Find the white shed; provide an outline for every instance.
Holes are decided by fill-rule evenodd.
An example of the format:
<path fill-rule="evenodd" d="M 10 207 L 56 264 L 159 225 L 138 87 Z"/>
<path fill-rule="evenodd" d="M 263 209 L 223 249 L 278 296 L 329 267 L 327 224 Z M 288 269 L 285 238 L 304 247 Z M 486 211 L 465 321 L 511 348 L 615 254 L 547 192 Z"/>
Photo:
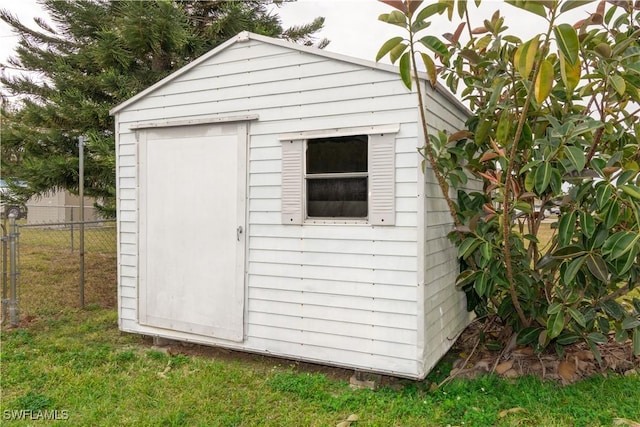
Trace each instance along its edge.
<path fill-rule="evenodd" d="M 110 111 L 116 120 L 118 239 L 118 275 L 119 327 L 124 331 L 412 378 L 423 378 L 453 343 L 470 318 L 463 293 L 454 289 L 458 267 L 454 249 L 445 235 L 452 229 L 451 220 L 432 173 L 423 173 L 417 147 L 423 146 L 416 96 L 401 84 L 396 68 L 244 32 Z M 434 129 L 461 130 L 467 112 L 448 91 L 427 89 L 427 105 Z"/>

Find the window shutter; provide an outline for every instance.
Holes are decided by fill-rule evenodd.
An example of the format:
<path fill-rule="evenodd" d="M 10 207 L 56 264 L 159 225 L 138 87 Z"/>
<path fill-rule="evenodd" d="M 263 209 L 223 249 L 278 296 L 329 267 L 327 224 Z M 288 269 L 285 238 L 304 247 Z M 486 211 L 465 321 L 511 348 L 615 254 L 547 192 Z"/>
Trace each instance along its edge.
<path fill-rule="evenodd" d="M 303 169 L 304 165 L 303 156 L 303 140 L 284 140 L 282 143 L 282 194 L 281 198 L 282 208 L 282 224 L 302 224 L 303 220 L 303 214 L 302 203 L 303 193 L 302 189 L 303 181 Z"/>
<path fill-rule="evenodd" d="M 386 133 L 384 134 L 371 134 L 369 137 L 369 222 L 373 225 L 395 225 L 395 133 Z"/>

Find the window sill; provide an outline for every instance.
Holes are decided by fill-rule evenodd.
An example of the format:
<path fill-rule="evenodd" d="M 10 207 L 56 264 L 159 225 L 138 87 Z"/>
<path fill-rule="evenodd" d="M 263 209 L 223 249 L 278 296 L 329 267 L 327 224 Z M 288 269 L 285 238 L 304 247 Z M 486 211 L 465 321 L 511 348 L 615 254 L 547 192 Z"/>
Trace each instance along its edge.
<path fill-rule="evenodd" d="M 340 218 L 342 219 L 334 218 L 308 218 L 304 221 L 303 225 L 370 225 L 368 220 L 365 218 Z"/>

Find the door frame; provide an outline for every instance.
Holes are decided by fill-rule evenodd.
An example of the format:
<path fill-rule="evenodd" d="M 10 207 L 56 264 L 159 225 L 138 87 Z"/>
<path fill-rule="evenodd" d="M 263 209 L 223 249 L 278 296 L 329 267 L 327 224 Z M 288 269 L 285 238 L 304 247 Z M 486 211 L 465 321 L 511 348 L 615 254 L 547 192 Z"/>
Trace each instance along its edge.
<path fill-rule="evenodd" d="M 193 334 L 226 341 L 241 342 L 245 340 L 246 330 L 248 321 L 247 316 L 248 310 L 247 301 L 248 229 L 248 216 L 249 206 L 248 199 L 249 149 L 248 145 L 249 137 L 249 120 L 255 119 L 251 117 L 240 121 L 230 120 L 208 121 L 204 123 L 195 121 L 193 122 L 177 121 L 173 124 L 144 126 L 136 126 L 137 156 L 137 166 L 136 170 L 138 179 L 137 200 L 138 206 L 137 229 L 138 233 L 137 246 L 138 271 L 137 278 L 137 318 L 139 324 L 151 327 L 172 330 L 182 333 L 191 333 L 180 329 L 174 329 L 169 326 L 162 326 L 154 323 L 148 314 L 143 294 L 147 288 L 145 281 L 147 277 L 147 246 L 146 235 L 147 195 L 145 190 L 149 184 L 147 180 L 147 143 L 148 131 L 166 127 L 217 126 L 236 126 L 237 146 L 237 186 L 236 190 L 237 216 L 237 226 L 242 227 L 242 231 L 239 235 L 240 239 L 236 247 L 236 263 L 234 267 L 237 291 L 235 302 L 240 304 L 240 333 L 222 336 L 215 334 L 191 332 Z"/>

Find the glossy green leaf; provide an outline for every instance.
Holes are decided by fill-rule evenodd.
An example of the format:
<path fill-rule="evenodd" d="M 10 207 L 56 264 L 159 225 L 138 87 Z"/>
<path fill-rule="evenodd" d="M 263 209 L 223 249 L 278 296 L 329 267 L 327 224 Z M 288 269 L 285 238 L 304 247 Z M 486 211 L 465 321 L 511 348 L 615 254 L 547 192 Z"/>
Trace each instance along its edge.
<path fill-rule="evenodd" d="M 483 296 L 487 295 L 488 288 L 489 282 L 489 278 L 486 272 L 482 271 L 475 281 L 474 286 L 475 291 L 478 295 Z"/>
<path fill-rule="evenodd" d="M 584 168 L 586 164 L 586 156 L 584 152 L 581 148 L 574 146 L 565 146 L 565 153 L 567 157 L 571 162 L 577 172 L 581 172 Z"/>
<path fill-rule="evenodd" d="M 561 311 L 563 306 L 562 303 L 558 302 L 553 302 L 547 309 L 547 314 L 550 315 L 556 314 L 560 312 Z"/>
<path fill-rule="evenodd" d="M 380 21 L 399 26 L 405 28 L 407 24 L 406 15 L 402 12 L 397 10 L 390 13 L 381 14 L 378 18 Z"/>
<path fill-rule="evenodd" d="M 575 245 L 571 245 L 569 246 L 565 246 L 553 252 L 550 256 L 554 259 L 569 259 L 578 257 L 587 253 L 581 246 Z"/>
<path fill-rule="evenodd" d="M 626 316 L 622 322 L 622 328 L 625 329 L 632 329 L 640 326 L 640 319 L 629 316 Z"/>
<path fill-rule="evenodd" d="M 605 283 L 607 283 L 609 279 L 609 272 L 606 263 L 601 256 L 592 253 L 587 256 L 587 266 L 590 272 L 599 280 Z"/>
<path fill-rule="evenodd" d="M 540 64 L 540 70 L 537 76 L 534 87 L 534 92 L 535 98 L 538 104 L 542 103 L 550 94 L 554 84 L 555 78 L 554 70 L 553 65 L 547 58 Z"/>
<path fill-rule="evenodd" d="M 575 8 L 581 7 L 585 5 L 594 1 L 595 0 L 566 0 L 562 2 L 562 5 L 560 9 L 561 13 L 562 13 L 566 12 Z"/>
<path fill-rule="evenodd" d="M 607 339 L 605 335 L 601 333 L 597 332 L 593 332 L 588 334 L 588 338 L 592 340 L 594 342 L 598 344 L 603 344 L 607 342 Z"/>
<path fill-rule="evenodd" d="M 491 128 L 493 122 L 490 120 L 480 118 L 480 123 L 479 123 L 475 131 L 474 138 L 475 143 L 478 145 L 482 144 L 485 140 Z"/>
<path fill-rule="evenodd" d="M 586 261 L 586 256 L 582 256 L 572 260 L 568 265 L 564 272 L 563 276 L 563 280 L 566 285 L 570 285 L 574 283 L 573 282 L 577 274 L 580 270 Z"/>
<path fill-rule="evenodd" d="M 586 341 L 595 357 L 596 360 L 601 366 L 602 362 L 602 357 L 600 352 L 594 341 L 588 337 L 587 336 Z"/>
<path fill-rule="evenodd" d="M 569 65 L 574 65 L 578 62 L 579 48 L 579 42 L 577 33 L 571 24 L 562 23 L 555 27 L 554 28 L 554 33 L 560 54 L 559 56 L 564 58 Z"/>
<path fill-rule="evenodd" d="M 512 119 L 511 115 L 507 111 L 503 111 L 500 116 L 500 117 L 496 131 L 496 141 L 501 144 L 505 144 L 509 137 Z"/>
<path fill-rule="evenodd" d="M 525 177 L 525 187 L 526 191 L 531 192 L 533 192 L 535 188 L 535 171 L 531 171 L 533 172 L 528 172 Z"/>
<path fill-rule="evenodd" d="M 538 194 L 542 194 L 548 187 L 551 180 L 552 170 L 552 166 L 549 162 L 545 162 L 540 165 L 536 171 L 535 180 L 535 188 Z"/>
<path fill-rule="evenodd" d="M 581 74 L 580 59 L 577 60 L 576 63 L 570 63 L 564 56 L 560 56 L 560 65 L 561 77 L 564 84 L 567 92 L 572 92 L 577 86 L 580 81 Z"/>
<path fill-rule="evenodd" d="M 625 254 L 621 257 L 613 261 L 614 272 L 620 276 L 626 273 L 636 262 L 636 258 L 638 254 L 638 250 L 636 246 L 632 250 Z"/>
<path fill-rule="evenodd" d="M 550 316 L 547 320 L 547 338 L 552 339 L 560 335 L 564 328 L 564 313 L 561 311 L 557 313 Z"/>
<path fill-rule="evenodd" d="M 456 280 L 456 287 L 459 291 L 465 286 L 469 284 L 474 282 L 481 272 L 477 270 L 475 271 L 470 270 L 466 270 L 459 274 Z"/>
<path fill-rule="evenodd" d="M 636 232 L 617 232 L 606 240 L 603 246 L 602 251 L 603 254 L 609 254 L 608 259 L 613 260 L 619 258 L 634 248 L 640 239 L 640 235 Z"/>
<path fill-rule="evenodd" d="M 632 184 L 627 184 L 625 185 L 621 185 L 619 188 L 626 194 L 638 200 L 640 200 L 640 187 L 636 186 Z"/>
<path fill-rule="evenodd" d="M 581 211 L 579 214 L 581 230 L 585 237 L 591 238 L 595 231 L 596 227 L 595 220 L 590 212 Z"/>
<path fill-rule="evenodd" d="M 560 218 L 558 228 L 558 240 L 560 247 L 568 245 L 571 240 L 573 236 L 573 231 L 575 227 L 576 219 L 576 213 L 577 212 L 573 211 L 568 213 L 563 214 Z"/>
<path fill-rule="evenodd" d="M 449 57 L 449 52 L 445 44 L 436 37 L 432 36 L 425 36 L 418 41 L 433 52 L 438 54 L 444 57 Z"/>
<path fill-rule="evenodd" d="M 457 253 L 458 258 L 462 258 L 463 259 L 468 257 L 479 245 L 483 243 L 481 239 L 474 237 L 468 237 L 458 246 Z"/>
<path fill-rule="evenodd" d="M 395 64 L 396 62 L 406 50 L 408 46 L 406 43 L 399 43 L 399 44 L 392 48 L 389 52 L 389 56 L 392 64 Z"/>
<path fill-rule="evenodd" d="M 401 78 L 405 86 L 409 89 L 411 89 L 412 85 L 411 69 L 410 52 L 405 52 L 400 59 L 399 68 Z"/>
<path fill-rule="evenodd" d="M 394 48 L 398 45 L 404 40 L 403 37 L 398 36 L 390 39 L 384 43 L 378 52 L 376 56 L 376 62 L 383 58 L 386 55 Z"/>
<path fill-rule="evenodd" d="M 608 300 L 600 303 L 600 305 L 603 310 L 607 315 L 616 320 L 620 321 L 624 318 L 625 314 L 625 310 L 617 301 L 613 300 Z"/>
<path fill-rule="evenodd" d="M 559 344 L 564 346 L 572 344 L 578 341 L 580 338 L 577 334 L 569 332 L 563 332 L 557 337 L 556 342 Z"/>
<path fill-rule="evenodd" d="M 535 36 L 534 38 L 520 45 L 516 50 L 514 56 L 514 65 L 523 79 L 528 79 L 534 64 L 536 55 L 538 50 L 539 36 Z"/>
<path fill-rule="evenodd" d="M 421 21 L 434 15 L 443 13 L 446 10 L 448 6 L 446 3 L 440 2 L 437 2 L 430 4 L 423 8 L 415 17 L 415 21 Z"/>
<path fill-rule="evenodd" d="M 586 321 L 584 316 L 581 312 L 576 309 L 572 307 L 568 307 L 567 310 L 572 318 L 582 327 L 586 327 Z"/>
<path fill-rule="evenodd" d="M 599 209 L 603 209 L 603 208 L 610 200 L 613 193 L 611 186 L 605 182 L 601 183 L 596 189 L 596 202 Z"/>
<path fill-rule="evenodd" d="M 507 3 L 524 10 L 528 11 L 544 18 L 546 18 L 546 12 L 544 7 L 542 3 L 538 1 L 533 1 L 511 0 L 505 0 Z"/>
<path fill-rule="evenodd" d="M 612 200 L 609 204 L 610 205 L 607 211 L 605 218 L 605 224 L 608 229 L 613 228 L 617 223 L 619 219 L 620 207 L 616 200 Z"/>
<path fill-rule="evenodd" d="M 640 327 L 636 327 L 633 331 L 632 337 L 633 347 L 633 354 L 636 356 L 640 356 Z"/>
<path fill-rule="evenodd" d="M 625 81 L 623 77 L 619 75 L 612 75 L 609 80 L 611 84 L 618 94 L 622 96 L 625 93 L 626 89 L 626 85 Z"/>
<path fill-rule="evenodd" d="M 517 334 L 516 343 L 519 345 L 527 345 L 537 341 L 539 336 L 541 332 L 541 328 L 537 327 L 528 327 L 523 329 Z"/>
<path fill-rule="evenodd" d="M 435 88 L 437 84 L 437 70 L 435 65 L 431 57 L 421 51 L 421 57 L 425 66 L 428 79 L 432 87 Z"/>

